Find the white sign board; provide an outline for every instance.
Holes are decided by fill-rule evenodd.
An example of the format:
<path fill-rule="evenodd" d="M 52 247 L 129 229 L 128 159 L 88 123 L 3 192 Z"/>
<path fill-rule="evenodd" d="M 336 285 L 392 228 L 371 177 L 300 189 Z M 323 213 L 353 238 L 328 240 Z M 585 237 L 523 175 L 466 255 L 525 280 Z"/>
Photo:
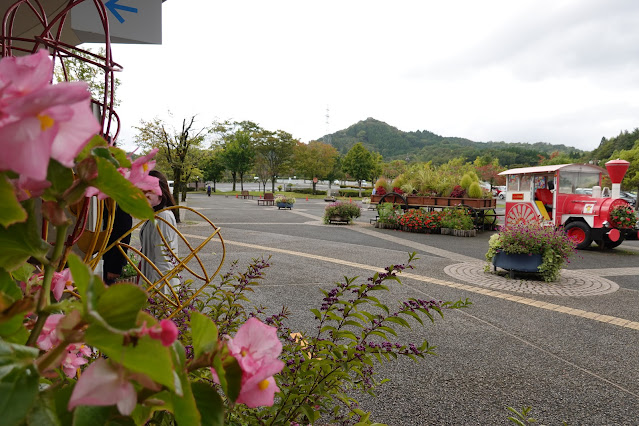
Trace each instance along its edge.
<path fill-rule="evenodd" d="M 146 44 L 162 44 L 162 0 L 101 0 L 105 7 L 108 20 L 110 39 L 112 43 Z M 92 0 L 87 0 L 71 9 L 71 28 L 82 42 L 91 43 L 105 43 L 105 30 L 96 6 Z"/>

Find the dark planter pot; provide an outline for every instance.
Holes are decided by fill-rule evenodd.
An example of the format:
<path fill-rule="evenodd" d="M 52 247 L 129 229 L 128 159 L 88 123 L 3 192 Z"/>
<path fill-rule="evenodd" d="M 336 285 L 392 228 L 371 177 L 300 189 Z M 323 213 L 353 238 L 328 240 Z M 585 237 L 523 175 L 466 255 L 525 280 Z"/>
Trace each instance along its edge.
<path fill-rule="evenodd" d="M 294 204 L 290 203 L 279 202 L 276 204 L 278 208 L 279 209 L 285 208 L 292 209 L 293 205 Z"/>
<path fill-rule="evenodd" d="M 329 223 L 334 224 L 349 224 L 351 220 L 351 218 L 349 217 L 345 217 L 337 215 L 331 215 L 329 219 Z"/>
<path fill-rule="evenodd" d="M 511 278 L 514 277 L 514 272 L 530 272 L 534 273 L 539 272 L 538 269 L 542 262 L 542 254 L 509 254 L 502 252 L 498 252 L 493 259 L 494 271 L 498 267 L 510 271 Z"/>

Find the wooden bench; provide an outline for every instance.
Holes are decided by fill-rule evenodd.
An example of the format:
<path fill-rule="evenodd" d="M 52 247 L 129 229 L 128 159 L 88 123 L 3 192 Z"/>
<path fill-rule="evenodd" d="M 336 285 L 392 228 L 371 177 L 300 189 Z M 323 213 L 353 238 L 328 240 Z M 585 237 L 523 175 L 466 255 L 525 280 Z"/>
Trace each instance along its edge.
<path fill-rule="evenodd" d="M 275 200 L 274 194 L 272 193 L 265 193 L 263 199 L 258 199 L 257 201 L 258 203 L 258 207 L 259 205 L 270 206 L 274 206 Z"/>
<path fill-rule="evenodd" d="M 254 197 L 254 196 L 249 194 L 249 191 L 245 190 L 246 191 L 241 191 L 240 197 L 244 198 L 245 199 L 251 198 L 252 200 Z"/>

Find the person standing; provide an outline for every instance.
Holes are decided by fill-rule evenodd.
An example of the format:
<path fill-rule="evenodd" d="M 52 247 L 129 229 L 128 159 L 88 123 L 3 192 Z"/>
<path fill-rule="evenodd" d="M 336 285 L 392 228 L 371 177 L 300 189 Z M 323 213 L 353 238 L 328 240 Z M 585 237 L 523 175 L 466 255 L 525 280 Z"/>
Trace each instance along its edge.
<path fill-rule="evenodd" d="M 127 263 L 126 255 L 127 249 L 123 247 L 125 254 L 122 254 L 116 245 L 103 254 L 103 280 L 108 285 L 113 284 L 122 275 L 122 269 Z M 132 228 L 132 217 L 121 209 L 116 203 L 115 218 L 114 216 L 113 228 L 107 246 L 110 246 L 114 241 L 118 240 Z M 119 242 L 129 245 L 131 238 L 131 234 L 129 234 Z"/>
<path fill-rule="evenodd" d="M 207 189 L 207 194 L 210 198 L 211 194 L 211 186 L 212 185 L 208 184 Z"/>
<path fill-rule="evenodd" d="M 156 213 L 156 221 L 147 221 L 140 229 L 141 251 L 157 268 L 163 276 L 173 269 L 178 262 L 178 236 L 174 228 L 176 224 L 175 216 L 170 209 Z M 151 170 L 148 175 L 158 178 L 162 195 L 150 194 L 148 199 L 156 212 L 168 207 L 175 206 L 175 202 L 169 188 L 166 176 L 157 170 Z M 142 259 L 140 266 L 141 271 L 147 279 L 153 283 L 162 278 L 155 269 L 149 263 Z M 174 277 L 169 280 L 172 287 L 177 290 L 179 283 L 179 277 Z M 157 289 L 163 288 L 164 293 L 169 293 L 169 289 L 160 284 Z"/>

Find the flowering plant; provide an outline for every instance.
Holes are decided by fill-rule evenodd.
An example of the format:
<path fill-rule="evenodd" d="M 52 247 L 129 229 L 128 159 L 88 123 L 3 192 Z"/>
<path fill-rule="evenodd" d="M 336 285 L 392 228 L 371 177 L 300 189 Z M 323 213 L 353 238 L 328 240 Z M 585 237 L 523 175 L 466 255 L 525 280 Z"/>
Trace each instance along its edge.
<path fill-rule="evenodd" d="M 290 204 L 294 204 L 296 200 L 294 197 L 281 195 L 275 198 L 275 202 L 276 204 L 281 203 Z"/>
<path fill-rule="evenodd" d="M 380 223 L 392 225 L 397 225 L 398 221 L 401 216 L 401 208 L 399 204 L 387 203 L 382 203 L 377 205 L 378 219 L 376 220 Z"/>
<path fill-rule="evenodd" d="M 635 210 L 629 205 L 621 205 L 613 208 L 610 212 L 610 221 L 613 227 L 618 228 L 634 228 L 637 223 L 637 216 Z"/>
<path fill-rule="evenodd" d="M 330 204 L 326 206 L 323 218 L 324 223 L 329 223 L 330 218 L 333 216 L 339 216 L 342 218 L 346 219 L 350 222 L 354 218 L 360 217 L 361 211 L 359 205 L 355 203 L 351 202 L 344 202 L 338 201 Z"/>
<path fill-rule="evenodd" d="M 88 205 L 89 196 L 114 199 L 125 212 L 142 220 L 153 219 L 154 212 L 148 200 L 161 194 L 157 179 L 147 174 L 154 166 L 154 151 L 133 161 L 122 150 L 108 145 L 102 137 L 94 135 L 101 130 L 90 109 L 90 96 L 85 83 L 52 83 L 53 63 L 44 49 L 34 55 L 0 60 L 0 147 L 4 154 L 0 159 L 0 273 L 0 389 L 0 417 L 6 425 L 46 422 L 53 424 L 107 424 L 113 422 L 144 424 L 158 411 L 169 412 L 180 425 L 220 422 L 223 414 L 221 391 L 229 403 L 250 406 L 271 404 L 278 389 L 272 376 L 284 367 L 278 357 L 282 347 L 273 328 L 253 319 L 239 326 L 234 336 L 220 341 L 216 324 L 202 313 L 192 313 L 189 323 L 193 336 L 192 359 L 187 360 L 175 323 L 167 318 L 159 319 L 145 312 L 148 296 L 141 287 L 127 282 L 107 287 L 71 249 L 82 231 L 79 219 L 69 235 L 71 223 L 69 205 Z M 219 384 L 192 382 L 191 377 L 208 374 Z M 42 238 L 52 229 L 50 242 Z M 36 218 L 43 217 L 42 230 Z"/>
<path fill-rule="evenodd" d="M 576 251 L 576 244 L 562 229 L 544 225 L 537 221 L 533 221 L 528 223 L 502 228 L 500 232 L 491 236 L 489 243 L 489 248 L 485 256 L 488 262 L 492 262 L 495 255 L 499 252 L 510 254 L 542 254 L 542 264 L 537 268 L 545 281 L 554 281 L 558 279 L 561 268 Z M 486 264 L 486 268 L 491 267 Z"/>
<path fill-rule="evenodd" d="M 441 227 L 459 230 L 472 230 L 474 226 L 473 220 L 468 210 L 468 209 L 459 207 L 457 208 L 450 208 L 445 210 L 441 218 Z"/>

